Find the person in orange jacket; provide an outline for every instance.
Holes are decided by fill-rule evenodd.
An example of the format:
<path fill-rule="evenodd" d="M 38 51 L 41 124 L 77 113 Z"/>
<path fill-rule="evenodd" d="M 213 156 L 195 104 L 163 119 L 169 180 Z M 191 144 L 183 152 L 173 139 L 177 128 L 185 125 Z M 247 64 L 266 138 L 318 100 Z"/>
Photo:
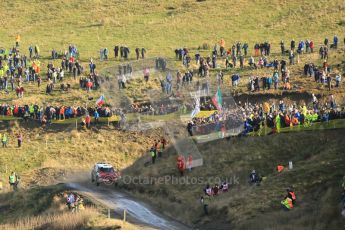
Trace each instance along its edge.
<path fill-rule="evenodd" d="M 291 199 L 293 204 L 295 204 L 296 198 L 296 196 L 294 192 L 291 188 L 288 188 L 287 191 L 287 195 L 285 196 Z"/>

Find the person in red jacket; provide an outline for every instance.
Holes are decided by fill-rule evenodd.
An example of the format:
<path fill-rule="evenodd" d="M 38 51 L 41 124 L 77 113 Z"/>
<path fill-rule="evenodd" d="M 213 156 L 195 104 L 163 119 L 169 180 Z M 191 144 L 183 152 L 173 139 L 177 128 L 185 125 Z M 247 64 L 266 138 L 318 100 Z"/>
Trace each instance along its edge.
<path fill-rule="evenodd" d="M 309 47 L 310 45 L 310 49 L 311 53 L 313 53 L 314 45 L 314 43 L 311 39 L 310 43 Z"/>
<path fill-rule="evenodd" d="M 184 175 L 185 165 L 183 157 L 180 155 L 179 157 L 178 155 L 177 162 L 177 166 L 181 176 L 182 176 Z"/>
<path fill-rule="evenodd" d="M 18 105 L 15 105 L 13 110 L 13 114 L 14 116 L 18 116 L 19 110 L 19 109 Z"/>
<path fill-rule="evenodd" d="M 85 118 L 85 123 L 87 128 L 90 128 L 91 119 L 90 115 L 87 115 Z"/>

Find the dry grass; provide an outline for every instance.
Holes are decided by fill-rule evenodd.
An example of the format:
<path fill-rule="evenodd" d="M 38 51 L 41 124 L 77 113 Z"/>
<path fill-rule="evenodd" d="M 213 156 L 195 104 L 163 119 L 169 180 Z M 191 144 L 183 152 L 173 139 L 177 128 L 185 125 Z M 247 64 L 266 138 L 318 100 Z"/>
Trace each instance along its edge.
<path fill-rule="evenodd" d="M 67 207 L 65 202 L 68 192 L 63 185 L 56 185 L 54 186 L 43 186 L 39 188 L 33 188 L 25 190 L 26 191 L 21 190 L 15 193 L 0 193 L 0 210 L 6 210 L 6 212 L 0 212 L 0 229 L 8 230 L 17 229 L 23 230 L 30 229 L 44 230 L 49 229 L 67 230 L 70 229 L 100 229 L 104 230 L 111 229 L 125 229 L 134 230 L 139 229 L 138 227 L 129 223 L 125 223 L 121 220 L 111 217 L 111 219 L 107 219 L 103 207 L 94 204 L 87 197 L 83 196 L 85 209 L 77 213 L 72 213 Z"/>
<path fill-rule="evenodd" d="M 98 214 L 95 210 L 87 209 L 81 212 L 75 213 L 66 212 L 61 214 L 48 215 L 26 218 L 28 219 L 22 219 L 13 224 L 9 224 L 1 226 L 0 225 L 0 229 L 8 230 L 17 229 L 32 229 L 67 230 L 80 229 L 93 217 Z"/>
<path fill-rule="evenodd" d="M 12 171 L 18 172 L 22 177 L 22 186 L 33 185 L 41 185 L 55 182 L 68 171 L 81 171 L 90 170 L 95 162 L 109 162 L 119 169 L 127 167 L 140 157 L 147 152 L 153 141 L 161 135 L 159 130 L 154 130 L 142 133 L 118 131 L 112 128 L 103 128 L 99 130 L 95 129 L 86 131 L 76 131 L 74 125 L 64 127 L 60 129 L 48 131 L 40 128 L 21 128 L 15 125 L 9 131 L 9 143 L 7 149 L 0 149 L 1 153 L 0 158 L 1 165 L 0 170 L 2 174 L 3 181 L 7 182 L 8 174 Z M 16 133 L 20 131 L 23 135 L 23 145 L 20 149 L 16 147 Z M 8 183 L 4 183 L 6 187 Z"/>
<path fill-rule="evenodd" d="M 143 228 L 126 222 L 126 223 L 121 220 L 112 219 L 108 219 L 104 216 L 100 214 L 96 209 L 88 208 L 84 210 L 77 213 L 65 212 L 56 214 L 42 215 L 33 217 L 23 218 L 12 224 L 8 224 L 0 225 L 0 229 L 5 230 L 13 230 L 17 229 L 24 230 L 34 229 L 41 230 L 63 230 L 86 229 L 104 229 L 102 230 L 111 229 L 123 229 L 130 230 L 147 229 L 151 228 Z"/>
<path fill-rule="evenodd" d="M 208 178 L 233 179 L 233 175 L 239 178 L 239 184 L 230 185 L 230 191 L 212 199 L 210 206 L 210 216 L 206 217 L 202 214 L 202 209 L 199 199 L 207 182 L 200 184 L 174 184 L 170 183 L 149 185 L 141 184 L 120 185 L 134 195 L 159 207 L 161 212 L 187 223 L 205 229 L 214 229 L 224 225 L 236 229 L 250 229 L 260 223 L 260 229 L 275 229 L 276 225 L 284 229 L 292 226 L 296 229 L 302 229 L 306 225 L 316 229 L 324 229 L 330 227 L 337 230 L 341 224 L 339 217 L 339 201 L 335 198 L 341 194 L 340 183 L 343 176 L 344 158 L 340 144 L 344 130 L 332 130 L 314 133 L 296 133 L 262 137 L 258 138 L 252 137 L 241 139 L 236 138 L 230 141 L 222 140 L 197 146 L 203 155 L 204 164 L 201 168 L 196 168 L 190 173 L 185 173 L 189 177 Z M 176 157 L 175 152 L 172 150 L 167 153 L 169 156 L 162 159 L 155 165 L 143 168 L 143 161 L 138 162 L 123 173 L 127 175 L 138 175 L 155 178 L 174 175 L 179 178 L 175 163 Z M 295 209 L 290 213 L 283 212 L 280 207 L 280 201 L 284 196 L 286 187 L 293 186 L 298 197 L 298 202 Z M 258 187 L 248 186 L 247 179 L 251 169 L 256 169 L 260 174 L 268 178 Z M 287 171 L 279 174 L 274 170 L 277 164 L 287 165 L 291 159 L 295 165 L 293 171 Z"/>

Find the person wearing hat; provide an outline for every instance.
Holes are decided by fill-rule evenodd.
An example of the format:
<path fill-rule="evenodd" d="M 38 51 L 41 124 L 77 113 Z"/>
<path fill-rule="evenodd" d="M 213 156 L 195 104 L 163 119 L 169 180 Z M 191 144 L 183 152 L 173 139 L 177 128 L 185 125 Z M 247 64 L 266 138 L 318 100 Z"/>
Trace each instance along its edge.
<path fill-rule="evenodd" d="M 293 190 L 291 189 L 293 188 L 288 188 L 287 191 L 287 195 L 285 196 L 291 199 L 293 204 L 295 204 L 296 198 L 296 196 Z"/>
<path fill-rule="evenodd" d="M 250 177 L 250 183 L 255 184 L 259 184 L 260 180 L 260 179 L 256 171 L 256 170 L 253 169 L 249 177 Z"/>

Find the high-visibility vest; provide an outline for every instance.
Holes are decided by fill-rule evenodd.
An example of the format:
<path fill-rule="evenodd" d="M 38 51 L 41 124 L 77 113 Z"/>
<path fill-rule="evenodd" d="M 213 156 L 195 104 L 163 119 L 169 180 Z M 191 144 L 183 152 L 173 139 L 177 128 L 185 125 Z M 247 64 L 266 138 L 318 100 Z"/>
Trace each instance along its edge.
<path fill-rule="evenodd" d="M 302 109 L 302 115 L 303 113 L 306 117 L 307 111 L 307 110 L 306 106 L 303 106 Z"/>
<path fill-rule="evenodd" d="M 287 209 L 292 209 L 293 207 L 292 200 L 289 198 L 284 199 L 286 200 L 281 201 L 281 204 L 285 206 Z"/>
<path fill-rule="evenodd" d="M 7 135 L 5 133 L 2 138 L 3 143 L 4 142 L 7 142 Z"/>
<path fill-rule="evenodd" d="M 150 151 L 152 157 L 156 156 L 155 155 L 155 152 L 154 151 Z"/>
<path fill-rule="evenodd" d="M 30 113 L 34 113 L 34 109 L 33 105 L 30 105 L 29 107 L 29 111 Z"/>
<path fill-rule="evenodd" d="M 293 206 L 292 199 L 288 198 L 286 198 L 287 201 L 290 208 L 290 209 L 294 207 Z"/>
<path fill-rule="evenodd" d="M 10 175 L 9 178 L 9 182 L 11 183 L 15 183 L 16 181 L 16 175 Z"/>

